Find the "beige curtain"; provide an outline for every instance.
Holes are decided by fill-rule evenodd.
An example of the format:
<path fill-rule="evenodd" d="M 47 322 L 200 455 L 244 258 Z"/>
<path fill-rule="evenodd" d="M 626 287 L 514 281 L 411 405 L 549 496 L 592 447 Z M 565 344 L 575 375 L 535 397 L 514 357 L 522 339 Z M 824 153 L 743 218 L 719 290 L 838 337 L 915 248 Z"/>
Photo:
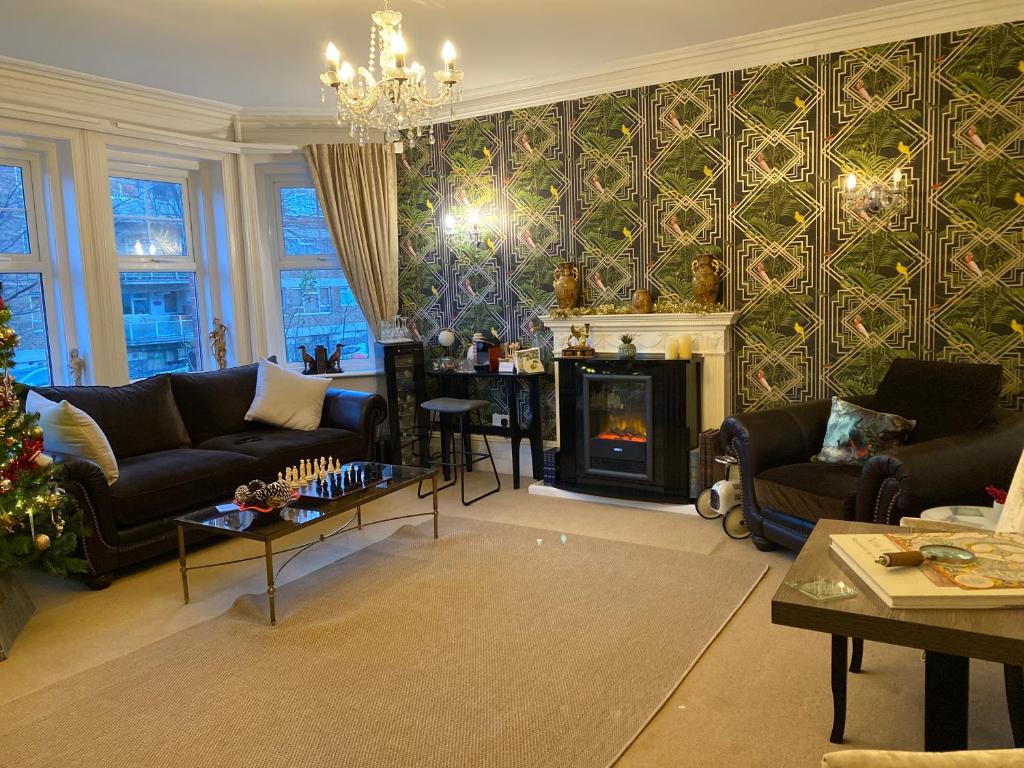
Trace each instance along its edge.
<path fill-rule="evenodd" d="M 381 322 L 398 314 L 398 217 L 396 165 L 392 145 L 317 144 L 305 146 L 304 151 L 325 217 L 342 266 L 354 296 L 376 338 Z"/>

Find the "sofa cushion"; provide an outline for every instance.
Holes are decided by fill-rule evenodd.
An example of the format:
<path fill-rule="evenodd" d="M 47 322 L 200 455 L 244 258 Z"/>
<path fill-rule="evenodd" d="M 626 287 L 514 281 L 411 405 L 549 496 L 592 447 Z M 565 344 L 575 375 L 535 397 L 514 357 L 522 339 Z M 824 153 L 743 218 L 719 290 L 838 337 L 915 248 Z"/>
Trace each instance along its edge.
<path fill-rule="evenodd" d="M 893 361 L 877 391 L 872 406 L 877 410 L 895 413 L 918 422 L 907 443 L 916 443 L 971 430 L 993 421 L 998 407 L 1001 386 L 1002 370 L 1000 365 L 957 363 L 898 358 Z"/>
<path fill-rule="evenodd" d="M 261 477 L 266 480 L 276 479 L 276 475 L 287 467 L 297 465 L 300 460 L 330 456 L 345 461 L 364 459 L 362 436 L 347 430 L 334 428 L 321 428 L 311 431 L 264 428 L 213 438 L 201 444 L 199 448 L 205 450 L 237 452 L 258 458 L 261 463 Z"/>
<path fill-rule="evenodd" d="M 769 468 L 753 478 L 758 507 L 765 507 L 812 522 L 822 519 L 843 519 L 850 520 L 854 518 L 856 498 L 862 467 L 855 465 L 813 463 L 809 462 Z"/>
<path fill-rule="evenodd" d="M 317 429 L 321 422 L 325 396 L 330 385 L 330 380 L 322 377 L 310 377 L 281 367 L 264 359 L 258 365 L 256 393 L 245 419 L 251 422 L 260 422 L 282 428 L 310 431 Z"/>
<path fill-rule="evenodd" d="M 250 428 L 250 424 L 243 419 L 255 396 L 257 372 L 257 363 L 218 371 L 170 375 L 174 398 L 194 447 L 214 437 L 242 432 Z"/>
<path fill-rule="evenodd" d="M 259 476 L 259 461 L 251 456 L 238 453 L 181 448 L 131 457 L 119 462 L 120 476 L 118 482 L 110 487 L 111 503 L 115 520 L 119 526 L 133 526 L 187 512 L 207 503 L 223 502 L 231 498 L 237 487 Z"/>
<path fill-rule="evenodd" d="M 914 421 L 906 419 L 897 414 L 883 413 L 854 404 L 833 396 L 831 410 L 821 451 L 811 460 L 824 463 L 863 465 L 874 455 L 904 444 L 915 425 Z"/>
<path fill-rule="evenodd" d="M 172 393 L 170 375 L 163 374 L 118 387 L 96 386 L 62 386 L 33 388 L 42 396 L 56 402 L 66 400 L 92 417 L 105 435 L 117 459 L 188 446 L 190 441 Z"/>

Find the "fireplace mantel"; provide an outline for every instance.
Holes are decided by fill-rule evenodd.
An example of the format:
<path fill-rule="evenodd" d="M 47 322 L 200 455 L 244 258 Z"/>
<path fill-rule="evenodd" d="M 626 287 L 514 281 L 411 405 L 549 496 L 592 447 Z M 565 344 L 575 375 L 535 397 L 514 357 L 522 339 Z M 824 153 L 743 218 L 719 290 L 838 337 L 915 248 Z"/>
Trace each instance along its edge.
<path fill-rule="evenodd" d="M 702 403 L 702 429 L 717 428 L 731 410 L 733 353 L 732 327 L 737 315 L 734 311 L 704 314 L 672 314 L 666 313 L 595 315 L 580 315 L 568 318 L 554 318 L 548 315 L 539 318 L 553 333 L 554 351 L 556 355 L 565 346 L 570 334 L 570 325 L 590 324 L 590 344 L 599 352 L 616 353 L 622 334 L 630 333 L 639 352 L 664 353 L 667 338 L 674 336 L 689 335 L 692 339 L 692 351 L 703 355 Z"/>

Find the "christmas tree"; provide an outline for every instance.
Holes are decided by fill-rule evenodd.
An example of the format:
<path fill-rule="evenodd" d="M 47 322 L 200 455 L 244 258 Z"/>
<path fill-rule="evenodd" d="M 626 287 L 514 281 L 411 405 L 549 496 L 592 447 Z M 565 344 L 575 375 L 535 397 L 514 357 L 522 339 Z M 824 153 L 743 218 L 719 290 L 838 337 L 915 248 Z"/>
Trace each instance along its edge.
<path fill-rule="evenodd" d="M 42 454 L 44 435 L 38 424 L 38 414 L 26 414 L 16 391 L 12 370 L 19 337 L 10 324 L 11 312 L 0 295 L 0 571 L 13 567 L 38 562 L 50 573 L 61 576 L 88 571 L 86 562 L 77 555 L 77 546 L 82 527 L 82 516 L 73 501 L 59 485 L 52 460 Z"/>

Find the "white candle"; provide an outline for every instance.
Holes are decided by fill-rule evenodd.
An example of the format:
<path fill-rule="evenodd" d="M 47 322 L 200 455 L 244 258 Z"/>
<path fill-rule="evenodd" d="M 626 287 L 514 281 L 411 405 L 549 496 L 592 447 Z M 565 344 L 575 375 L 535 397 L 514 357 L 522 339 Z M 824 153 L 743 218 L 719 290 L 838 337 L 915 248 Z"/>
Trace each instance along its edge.
<path fill-rule="evenodd" d="M 690 360 L 692 355 L 692 337 L 689 335 L 684 335 L 680 337 L 678 344 L 679 350 L 679 358 L 685 360 Z"/>
<path fill-rule="evenodd" d="M 673 336 L 669 336 L 666 341 L 665 348 L 665 359 L 670 360 L 678 359 L 679 355 L 679 344 L 677 338 Z"/>

